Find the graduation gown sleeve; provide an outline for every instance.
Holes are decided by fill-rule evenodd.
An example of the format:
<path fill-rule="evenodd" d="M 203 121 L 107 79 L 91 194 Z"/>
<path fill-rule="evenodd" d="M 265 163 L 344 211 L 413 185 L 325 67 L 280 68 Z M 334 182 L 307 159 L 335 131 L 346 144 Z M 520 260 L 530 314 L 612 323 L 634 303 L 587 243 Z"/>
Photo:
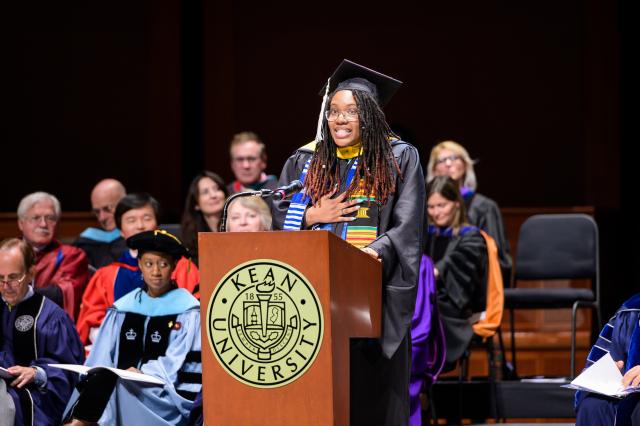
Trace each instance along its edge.
<path fill-rule="evenodd" d="M 378 238 L 368 246 L 381 255 L 383 269 L 383 286 L 384 296 L 382 338 L 382 346 L 384 355 L 389 358 L 393 355 L 410 328 L 414 310 L 418 276 L 422 251 L 422 242 L 425 202 L 424 177 L 417 150 L 410 144 L 400 141 L 392 141 L 393 153 L 400 167 L 401 175 L 396 177 L 396 191 L 382 208 Z"/>

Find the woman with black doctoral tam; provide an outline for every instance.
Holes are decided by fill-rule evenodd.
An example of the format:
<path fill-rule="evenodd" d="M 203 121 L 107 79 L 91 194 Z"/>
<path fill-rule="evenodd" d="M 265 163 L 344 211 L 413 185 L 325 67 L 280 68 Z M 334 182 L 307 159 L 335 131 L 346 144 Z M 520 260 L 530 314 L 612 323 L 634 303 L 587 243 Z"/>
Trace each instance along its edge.
<path fill-rule="evenodd" d="M 171 277 L 179 259 L 190 256 L 188 251 L 175 236 L 163 230 L 153 230 L 139 233 L 126 239 L 128 247 L 138 251 L 138 261 L 143 278 L 143 285 L 117 300 L 107 313 L 85 366 L 115 367 L 149 375 L 163 382 L 163 386 L 148 386 L 132 380 L 122 380 L 107 368 L 92 372 L 82 379 L 67 406 L 66 425 L 109 425 L 186 426 L 196 396 L 201 391 L 201 377 L 200 308 L 198 300 L 188 291 L 178 287 Z"/>
<path fill-rule="evenodd" d="M 315 141 L 298 149 L 286 162 L 280 177 L 281 186 L 299 178 L 304 184 L 304 190 L 290 199 L 274 203 L 274 227 L 286 230 L 314 229 L 329 230 L 381 262 L 383 267 L 383 320 L 381 341 L 366 339 L 352 340 L 350 369 L 351 379 L 351 425 L 408 425 L 409 407 L 408 386 L 409 382 L 411 349 L 408 336 L 415 302 L 416 287 L 420 261 L 425 198 L 423 175 L 417 150 L 409 143 L 399 140 L 392 132 L 381 109 L 401 85 L 399 81 L 344 59 L 323 90 L 324 98 Z"/>

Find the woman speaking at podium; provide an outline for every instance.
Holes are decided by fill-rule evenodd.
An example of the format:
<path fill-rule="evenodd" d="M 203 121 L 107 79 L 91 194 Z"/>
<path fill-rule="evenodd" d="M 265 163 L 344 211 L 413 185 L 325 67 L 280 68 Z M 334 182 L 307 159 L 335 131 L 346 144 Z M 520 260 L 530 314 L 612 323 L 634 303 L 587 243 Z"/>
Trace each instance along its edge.
<path fill-rule="evenodd" d="M 351 342 L 351 425 L 408 425 L 409 409 L 409 386 L 411 348 L 408 336 L 415 302 L 416 287 L 421 255 L 425 199 L 424 180 L 417 149 L 396 137 L 387 123 L 382 109 L 402 83 L 392 78 L 344 59 L 321 92 L 324 97 L 315 141 L 298 149 L 286 162 L 280 177 L 280 185 L 299 179 L 304 183 L 304 189 L 290 200 L 285 199 L 274 204 L 274 228 L 288 230 L 313 229 L 329 230 L 381 262 L 383 267 L 383 313 L 382 336 L 381 340 L 361 339 Z"/>

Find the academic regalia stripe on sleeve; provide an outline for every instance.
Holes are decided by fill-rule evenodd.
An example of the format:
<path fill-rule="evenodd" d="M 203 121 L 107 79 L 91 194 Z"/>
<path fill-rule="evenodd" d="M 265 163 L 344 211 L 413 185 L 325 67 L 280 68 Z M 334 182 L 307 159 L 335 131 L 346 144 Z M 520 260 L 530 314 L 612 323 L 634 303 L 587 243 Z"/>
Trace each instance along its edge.
<path fill-rule="evenodd" d="M 191 351 L 186 355 L 185 360 L 186 364 L 188 362 L 201 363 L 201 351 Z"/>
<path fill-rule="evenodd" d="M 310 199 L 303 190 L 293 195 L 292 199 L 287 211 L 283 226 L 283 230 L 288 230 L 293 231 L 302 229 L 303 216 Z M 311 159 L 310 157 L 305 164 L 300 176 L 300 181 L 304 183 Z"/>

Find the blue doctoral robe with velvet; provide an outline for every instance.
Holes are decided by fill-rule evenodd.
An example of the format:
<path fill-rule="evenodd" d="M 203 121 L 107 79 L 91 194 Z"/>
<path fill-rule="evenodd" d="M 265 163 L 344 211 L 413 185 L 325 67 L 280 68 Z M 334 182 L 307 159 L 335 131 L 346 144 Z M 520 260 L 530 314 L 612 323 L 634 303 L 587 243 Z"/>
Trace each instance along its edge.
<path fill-rule="evenodd" d="M 636 294 L 624 303 L 603 328 L 596 342 L 588 354 L 585 368 L 596 362 L 608 352 L 615 361 L 624 361 L 623 374 L 631 368 L 640 364 L 640 294 Z M 576 394 L 576 402 L 575 406 L 577 415 L 576 424 L 580 426 L 614 425 L 618 426 L 631 425 L 640 425 L 640 411 L 637 406 L 640 394 L 632 394 L 622 399 L 611 398 L 587 392 L 579 391 Z"/>
<path fill-rule="evenodd" d="M 175 322 L 176 326 L 170 332 L 168 345 L 165 354 L 134 367 L 165 382 L 165 386 L 150 386 L 137 382 L 119 379 L 108 404 L 98 423 L 102 425 L 125 425 L 132 424 L 148 426 L 173 425 L 186 425 L 194 402 L 182 396 L 186 392 L 196 395 L 201 389 L 201 384 L 180 382 L 180 378 L 183 373 L 194 373 L 201 376 L 201 362 L 195 362 L 189 357 L 190 353 L 201 353 L 200 320 L 200 302 L 186 290 L 179 287 L 153 299 L 140 289 L 129 293 L 116 301 L 113 307 L 109 309 L 85 365 L 92 366 L 118 367 L 121 328 L 128 312 L 146 316 L 146 325 L 151 317 L 177 315 Z M 67 408 L 67 412 L 75 403 L 79 393 L 75 392 Z"/>
<path fill-rule="evenodd" d="M 38 426 L 49 425 L 59 425 L 61 420 L 63 411 L 77 381 L 76 374 L 65 370 L 49 367 L 48 363 L 57 363 L 80 364 L 84 361 L 84 350 L 74 325 L 68 315 L 57 305 L 45 297 L 35 323 L 36 329 L 35 335 L 36 357 L 28 365 L 42 368 L 46 374 L 46 383 L 40 387 L 32 383 L 26 386 L 33 403 L 33 424 Z M 0 328 L 2 332 L 0 338 L 0 366 L 8 368 L 16 365 L 13 340 L 13 328 L 15 327 L 19 305 L 10 309 L 4 302 L 0 301 Z M 7 391 L 14 401 L 16 410 L 15 425 L 19 426 L 25 424 L 25 416 L 16 389 L 10 386 L 10 380 L 7 380 Z"/>

